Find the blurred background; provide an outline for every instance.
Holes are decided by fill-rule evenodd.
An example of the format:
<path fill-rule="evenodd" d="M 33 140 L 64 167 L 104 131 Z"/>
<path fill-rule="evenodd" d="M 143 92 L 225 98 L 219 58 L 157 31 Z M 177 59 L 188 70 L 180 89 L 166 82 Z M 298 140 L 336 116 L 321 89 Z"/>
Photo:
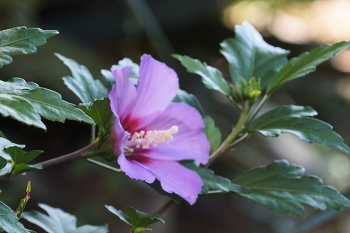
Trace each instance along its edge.
<path fill-rule="evenodd" d="M 12 77 L 20 77 L 61 93 L 64 100 L 75 103 L 80 102 L 64 85 L 61 77 L 70 75 L 69 69 L 53 54 L 57 52 L 88 67 L 95 78 L 100 78 L 100 69 L 108 69 L 124 57 L 128 57 L 138 64 L 141 54 L 147 53 L 164 62 L 178 72 L 181 88 L 197 96 L 204 108 L 205 112 L 213 117 L 224 135 L 228 134 L 239 113 L 217 92 L 205 89 L 198 76 L 190 74 L 170 55 L 176 53 L 196 58 L 220 69 L 227 78 L 229 74 L 226 61 L 219 52 L 219 42 L 234 35 L 233 30 L 235 25 L 247 21 L 256 27 L 270 44 L 290 50 L 290 58 L 312 49 L 319 45 L 350 39 L 350 0 L 205 0 L 76 0 L 0 0 L 0 30 L 18 26 L 37 27 L 44 29 L 58 30 L 60 34 L 49 39 L 47 44 L 39 47 L 36 54 L 15 56 L 12 63 L 0 69 L 0 80 L 6 80 Z M 27 206 L 27 210 L 39 210 L 38 203 L 44 203 L 78 216 L 78 225 L 86 224 L 97 225 L 108 223 L 110 232 L 128 232 L 128 227 L 105 208 L 105 204 L 121 209 L 128 205 L 145 212 L 153 213 L 168 201 L 145 184 L 82 161 L 73 161 L 52 167 L 43 171 L 32 171 L 25 175 L 1 181 L 0 186 L 2 192 L 0 199 L 14 209 L 23 196 L 28 179 L 32 182 L 32 197 Z M 153 232 L 182 233 L 284 233 L 288 232 L 335 233 L 350 232 L 350 211 L 319 213 L 310 208 L 306 208 L 306 218 L 295 218 L 287 215 L 279 216 L 266 209 L 232 194 L 201 196 L 193 207 L 185 203 L 174 206 L 160 217 L 167 222 L 152 225 Z M 314 174 L 322 178 L 327 185 L 332 185 L 350 198 L 350 163 L 349 156 L 337 150 L 308 144 L 291 135 L 286 134 L 276 138 L 264 138 L 256 134 L 239 145 L 235 150 L 222 156 L 212 167 L 216 174 L 231 178 L 245 169 L 268 164 L 274 160 L 284 158 L 295 164 L 305 166 L 307 174 Z M 350 142 L 350 76 L 350 50 L 340 52 L 337 57 L 319 66 L 316 72 L 287 84 L 275 93 L 265 110 L 284 104 L 311 105 L 319 114 L 317 118 L 330 123 L 349 146 Z M 70 121 L 63 123 L 44 121 L 48 128 L 46 132 L 20 123 L 8 118 L 0 118 L 1 131 L 13 142 L 26 145 L 25 150 L 41 149 L 45 151 L 36 161 L 42 161 L 74 151 L 88 144 L 90 139 L 90 127 L 82 123 Z M 24 221 L 28 228 L 40 232 L 44 231 Z M 314 221 L 305 224 L 306 219 Z"/>

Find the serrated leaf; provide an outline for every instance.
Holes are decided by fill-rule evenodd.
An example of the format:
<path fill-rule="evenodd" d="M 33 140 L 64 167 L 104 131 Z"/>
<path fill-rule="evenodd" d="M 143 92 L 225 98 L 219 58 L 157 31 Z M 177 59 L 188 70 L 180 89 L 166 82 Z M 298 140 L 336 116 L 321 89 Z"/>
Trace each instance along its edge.
<path fill-rule="evenodd" d="M 225 193 L 229 192 L 238 193 L 248 193 L 250 192 L 248 188 L 242 187 L 236 184 L 233 184 L 229 179 L 219 176 L 215 175 L 213 171 L 209 169 L 204 168 L 197 166 L 192 162 L 185 165 L 188 168 L 196 172 L 201 178 L 204 183 L 203 188 L 202 186 L 201 194 L 220 193 Z"/>
<path fill-rule="evenodd" d="M 72 76 L 68 76 L 63 78 L 64 82 L 70 90 L 74 92 L 79 98 L 82 102 L 86 104 L 94 101 L 94 100 L 103 98 L 108 96 L 108 92 L 105 86 L 101 82 L 100 80 L 95 80 L 92 76 L 88 69 L 84 66 L 79 64 L 73 60 L 57 53 L 55 55 L 71 70 Z"/>
<path fill-rule="evenodd" d="M 0 150 L 4 150 L 3 149 L 15 146 L 18 147 L 23 148 L 26 146 L 22 144 L 18 144 L 14 143 L 3 137 L 0 137 Z"/>
<path fill-rule="evenodd" d="M 44 151 L 39 150 L 35 150 L 27 152 L 23 151 L 21 148 L 17 147 L 10 147 L 6 150 L 11 157 L 14 163 L 17 164 L 25 163 L 30 161 L 37 157 L 37 156 L 43 152 Z"/>
<path fill-rule="evenodd" d="M 235 38 L 232 38 L 225 40 L 220 44 L 221 48 L 220 52 L 224 55 L 228 62 L 231 76 L 233 83 L 237 85 L 239 77 L 249 80 L 252 77 L 261 78 L 261 87 L 264 88 L 270 80 L 287 61 L 286 57 L 289 53 L 289 51 L 267 44 L 257 30 L 247 22 L 245 22 L 240 25 L 235 26 Z"/>
<path fill-rule="evenodd" d="M 49 215 L 43 214 L 37 211 L 31 211 L 23 213 L 23 218 L 32 223 L 40 227 L 49 233 L 92 233 L 96 232 L 103 233 L 107 233 L 108 231 L 107 226 L 96 226 L 86 225 L 78 227 L 76 226 L 77 220 L 75 216 L 67 213 L 58 208 L 54 208 L 44 204 L 39 204 L 40 207 L 46 211 Z"/>
<path fill-rule="evenodd" d="M 213 67 L 207 65 L 196 59 L 193 59 L 187 56 L 175 55 L 173 55 L 173 57 L 179 60 L 184 67 L 186 67 L 188 72 L 196 74 L 201 76 L 202 77 L 202 81 L 208 89 L 211 89 L 216 90 L 220 92 L 226 96 L 230 96 L 231 93 L 229 84 L 227 82 L 223 77 L 222 73 L 217 69 Z"/>
<path fill-rule="evenodd" d="M 28 233 L 29 231 L 23 227 L 21 223 L 18 220 L 17 216 L 13 213 L 12 209 L 2 202 L 0 200 L 0 214 L 1 212 L 0 219 L 0 230 L 4 230 L 5 232 L 18 233 Z"/>
<path fill-rule="evenodd" d="M 159 222 L 164 222 L 162 219 L 158 218 L 158 214 L 148 214 L 137 210 L 132 207 L 128 206 L 125 209 L 125 214 L 123 211 L 119 210 L 116 209 L 112 206 L 105 205 L 106 208 L 111 212 L 116 215 L 123 221 L 128 224 L 133 232 L 142 232 L 148 230 L 153 230 L 151 229 L 146 227 L 154 223 Z"/>
<path fill-rule="evenodd" d="M 290 164 L 285 160 L 278 160 L 269 165 L 251 169 L 244 172 L 232 180 L 233 183 L 249 188 L 252 193 L 238 193 L 238 195 L 242 196 L 263 206 L 270 209 L 278 214 L 282 214 L 287 213 L 294 216 L 305 216 L 303 205 L 308 205 L 316 209 L 321 210 L 333 209 L 338 210 L 341 208 L 350 206 L 350 201 L 333 188 L 328 186 L 324 186 L 320 178 L 313 176 L 304 176 L 304 168 Z"/>
<path fill-rule="evenodd" d="M 267 93 L 270 94 L 281 86 L 290 81 L 294 79 L 298 78 L 316 70 L 316 66 L 325 61 L 336 55 L 340 51 L 349 47 L 350 47 L 350 42 L 344 41 L 331 45 L 327 45 L 321 46 L 309 52 L 306 52 L 292 59 L 282 67 L 280 71 L 273 77 L 267 87 Z"/>
<path fill-rule="evenodd" d="M 249 133 L 258 132 L 265 136 L 271 136 L 276 137 L 283 133 L 290 133 L 299 137 L 300 139 L 309 143 L 317 143 L 329 147 L 335 147 L 345 152 L 350 154 L 350 150 L 347 145 L 345 145 L 342 138 L 332 130 L 332 126 L 320 120 L 308 117 L 318 114 L 311 107 L 307 107 L 290 105 L 291 106 L 283 106 L 272 110 L 264 114 L 251 123 L 248 130 Z"/>
<path fill-rule="evenodd" d="M 58 31 L 54 30 L 43 30 L 39 28 L 14 27 L 14 28 L 0 31 L 0 67 L 8 64 L 12 62 L 12 55 L 21 54 L 27 54 L 36 52 L 36 46 L 39 46 L 45 43 L 47 38 L 58 34 Z"/>
<path fill-rule="evenodd" d="M 190 94 L 183 90 L 180 89 L 179 88 L 175 97 L 172 101 L 173 102 L 183 102 L 191 106 L 192 107 L 196 108 L 199 113 L 203 116 L 204 116 L 204 112 L 201 105 L 200 104 L 198 100 L 194 95 Z"/>
<path fill-rule="evenodd" d="M 84 105 L 80 105 L 79 108 L 83 111 L 90 117 L 92 118 L 97 125 L 101 128 L 108 129 L 106 128 L 110 127 L 111 122 L 111 118 L 113 117 L 110 106 L 110 102 L 109 98 L 103 98 L 105 99 L 96 100 L 92 102 L 89 106 Z"/>
<path fill-rule="evenodd" d="M 209 116 L 208 115 L 204 117 L 204 120 L 205 126 L 204 133 L 205 133 L 207 138 L 210 143 L 211 147 L 210 153 L 211 153 L 217 149 L 221 142 L 221 134 L 220 130 L 216 127 L 215 126 L 214 120 Z"/>
<path fill-rule="evenodd" d="M 50 120 L 63 122 L 67 119 L 81 121 L 91 124 L 94 124 L 93 120 L 83 112 L 75 107 L 76 106 L 63 100 L 60 94 L 51 90 L 44 88 L 40 88 L 36 83 L 26 83 L 23 79 L 17 78 L 12 78 L 6 82 L 0 81 L 0 113 L 4 116 L 9 116 L 21 122 L 41 128 L 46 130 L 46 126 L 42 122 L 40 116 Z"/>

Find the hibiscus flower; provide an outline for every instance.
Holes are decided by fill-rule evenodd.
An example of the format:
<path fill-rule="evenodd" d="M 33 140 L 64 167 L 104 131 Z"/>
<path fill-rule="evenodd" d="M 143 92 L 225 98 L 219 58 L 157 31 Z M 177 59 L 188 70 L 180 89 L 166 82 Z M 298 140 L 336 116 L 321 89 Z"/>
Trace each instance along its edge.
<path fill-rule="evenodd" d="M 210 145 L 203 131 L 204 127 L 203 119 L 197 110 L 184 103 L 171 103 L 178 89 L 178 77 L 174 70 L 154 59 L 149 55 L 142 55 L 141 60 L 138 83 L 135 87 L 130 80 L 131 66 L 114 69 L 113 74 L 116 81 L 109 95 L 112 111 L 115 116 L 114 126 L 111 134 L 114 141 L 114 153 L 118 158 L 118 162 L 122 171 L 131 178 L 144 181 L 148 183 L 153 183 L 155 179 L 159 180 L 163 190 L 169 193 L 175 193 L 191 204 L 195 203 L 203 185 L 203 182 L 197 173 L 179 164 L 179 160 L 194 160 L 202 164 L 208 163 Z"/>

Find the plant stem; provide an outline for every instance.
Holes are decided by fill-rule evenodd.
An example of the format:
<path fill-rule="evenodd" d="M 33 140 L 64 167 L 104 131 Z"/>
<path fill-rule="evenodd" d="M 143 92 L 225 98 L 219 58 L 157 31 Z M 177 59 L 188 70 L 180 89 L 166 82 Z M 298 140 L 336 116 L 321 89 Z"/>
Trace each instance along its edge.
<path fill-rule="evenodd" d="M 265 94 L 263 98 L 260 102 L 259 105 L 255 108 L 253 113 L 248 117 L 247 121 L 247 125 L 249 125 L 255 117 L 256 115 L 266 103 L 270 97 L 270 95 L 266 94 Z"/>
<path fill-rule="evenodd" d="M 61 157 L 54 158 L 40 163 L 34 164 L 37 165 L 41 165 L 43 169 L 44 168 L 57 164 L 71 160 L 78 158 L 84 158 L 85 154 L 90 150 L 98 146 L 98 141 L 94 141 L 96 142 L 91 143 L 85 147 L 78 150 L 74 152 L 60 156 Z M 0 175 L 0 180 L 2 180 L 10 177 L 16 175 L 24 173 L 24 172 L 34 170 L 30 168 L 27 169 L 23 170 L 22 170 L 17 173 L 8 173 L 1 176 Z"/>
<path fill-rule="evenodd" d="M 160 215 L 164 213 L 166 211 L 171 207 L 177 203 L 173 200 L 170 200 L 164 204 L 159 210 L 155 212 L 155 214 Z"/>
<path fill-rule="evenodd" d="M 120 173 L 121 171 L 122 173 L 122 170 L 108 165 L 104 163 L 102 163 L 98 161 L 88 158 L 87 161 L 94 164 L 102 167 L 112 171 Z"/>
<path fill-rule="evenodd" d="M 98 142 L 93 142 L 85 147 L 78 150 L 74 152 L 55 158 L 39 163 L 35 164 L 36 165 L 40 165 L 44 168 L 57 164 L 71 160 L 78 158 L 84 158 L 86 152 L 98 146 Z"/>

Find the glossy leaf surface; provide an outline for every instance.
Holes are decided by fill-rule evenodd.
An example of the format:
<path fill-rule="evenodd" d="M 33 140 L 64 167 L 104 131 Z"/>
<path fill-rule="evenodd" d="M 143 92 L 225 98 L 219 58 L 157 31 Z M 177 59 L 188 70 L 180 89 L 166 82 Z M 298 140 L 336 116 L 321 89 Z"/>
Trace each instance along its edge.
<path fill-rule="evenodd" d="M 103 98 L 108 96 L 108 92 L 106 87 L 102 84 L 100 80 L 95 80 L 88 69 L 84 66 L 79 64 L 75 61 L 69 58 L 67 58 L 61 55 L 56 53 L 55 55 L 61 60 L 62 60 L 67 67 L 71 70 L 72 76 L 68 76 L 63 78 L 64 82 L 70 90 L 78 96 L 82 103 L 86 104 L 94 101 L 94 100 Z"/>
<path fill-rule="evenodd" d="M 221 52 L 225 57 L 229 63 L 229 67 L 233 84 L 238 84 L 238 78 L 241 77 L 246 80 L 248 80 L 252 77 L 261 78 L 262 88 L 264 88 L 269 81 L 287 61 L 286 55 L 288 55 L 289 51 L 276 47 L 270 45 L 265 42 L 259 32 L 252 26 L 246 22 L 241 25 L 237 25 L 235 28 L 235 38 L 226 39 L 221 44 Z"/>
<path fill-rule="evenodd" d="M 232 182 L 241 186 L 249 188 L 251 192 L 249 193 L 236 193 L 271 210 L 278 214 L 282 214 L 287 213 L 294 216 L 305 216 L 303 205 L 308 205 L 316 209 L 321 210 L 333 209 L 338 210 L 341 208 L 350 206 L 350 201 L 340 194 L 338 191 L 331 187 L 323 185 L 322 181 L 320 178 L 313 176 L 304 176 L 304 168 L 290 164 L 285 160 L 278 160 L 269 165 L 255 168 L 245 171 L 233 179 Z"/>
<path fill-rule="evenodd" d="M 39 87 L 37 84 L 31 82 L 27 83 L 22 79 L 18 78 L 13 78 L 5 82 L 0 80 L 0 113 L 5 117 L 9 116 L 23 123 L 45 129 L 46 127 L 41 120 L 40 116 L 50 120 L 63 122 L 67 119 L 81 121 L 91 124 L 94 124 L 93 120 L 72 104 L 63 100 L 60 94 L 48 89 Z"/>
<path fill-rule="evenodd" d="M 276 137 L 283 133 L 290 133 L 295 135 L 300 138 L 300 139 L 309 143 L 317 143 L 329 147 L 335 147 L 347 153 L 350 153 L 349 148 L 344 143 L 342 138 L 332 130 L 332 126 L 320 120 L 308 117 L 318 114 L 310 107 L 288 105 L 290 106 L 283 106 L 272 110 L 264 114 L 252 122 L 252 123 L 248 130 L 249 133 L 258 132 L 265 136 L 271 136 Z"/>
<path fill-rule="evenodd" d="M 175 55 L 172 56 L 179 60 L 184 67 L 186 67 L 188 72 L 196 74 L 201 76 L 202 77 L 202 81 L 208 89 L 211 89 L 216 90 L 220 92 L 226 96 L 230 96 L 231 91 L 230 90 L 229 84 L 227 82 L 223 77 L 222 73 L 217 69 L 213 67 L 207 65 L 196 59 L 193 59 L 187 56 Z"/>
<path fill-rule="evenodd" d="M 87 225 L 76 227 L 77 221 L 76 217 L 72 215 L 65 212 L 58 208 L 54 208 L 44 204 L 39 204 L 40 207 L 46 211 L 48 215 L 43 214 L 37 211 L 31 211 L 23 213 L 23 218 L 32 223 L 40 227 L 44 230 L 49 233 L 97 233 L 95 232 L 102 233 L 107 233 L 108 231 L 107 226 L 97 226 Z"/>
<path fill-rule="evenodd" d="M 105 207 L 111 212 L 116 215 L 123 221 L 129 225 L 133 233 L 134 232 L 142 232 L 147 230 L 151 230 L 150 228 L 146 228 L 150 225 L 157 222 L 164 222 L 163 220 L 157 217 L 159 215 L 153 214 L 148 214 L 137 210 L 132 207 L 128 206 L 125 209 L 125 214 L 123 211 L 115 209 L 113 206 L 110 206 L 106 205 Z"/>
<path fill-rule="evenodd" d="M 280 71 L 272 78 L 268 85 L 267 89 L 267 93 L 270 94 L 281 86 L 288 82 L 292 80 L 306 75 L 307 74 L 316 70 L 316 66 L 325 61 L 328 60 L 334 56 L 340 51 L 349 47 L 350 46 L 350 42 L 344 41 L 331 45 L 326 45 L 318 47 L 309 52 L 306 52 L 292 59 L 282 67 Z"/>
<path fill-rule="evenodd" d="M 21 54 L 26 54 L 33 53 L 37 51 L 36 46 L 39 46 L 45 43 L 47 38 L 48 38 L 59 33 L 55 30 L 43 30 L 39 28 L 16 27 L 9 29 L 0 31 L 0 67 L 8 64 L 12 62 L 12 55 Z"/>

